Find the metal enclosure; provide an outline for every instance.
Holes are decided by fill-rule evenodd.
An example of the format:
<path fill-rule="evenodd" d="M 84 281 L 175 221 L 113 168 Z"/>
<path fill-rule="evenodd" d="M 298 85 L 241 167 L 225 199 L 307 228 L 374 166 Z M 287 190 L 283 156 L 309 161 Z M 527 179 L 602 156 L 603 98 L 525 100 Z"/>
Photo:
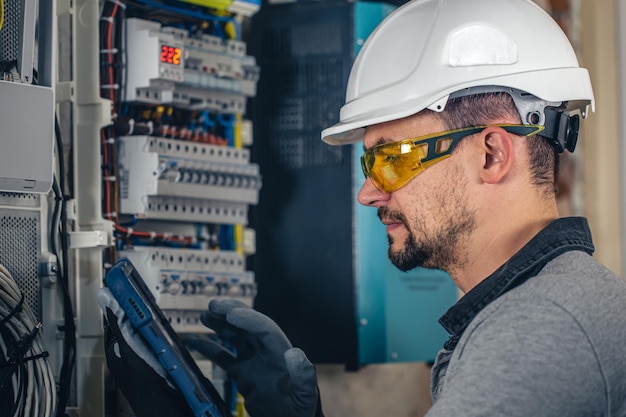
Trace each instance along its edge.
<path fill-rule="evenodd" d="M 52 178 L 54 125 L 54 61 L 51 49 L 57 39 L 54 24 L 56 18 L 54 1 L 20 0 L 4 0 L 5 19 L 0 32 L 0 75 L 0 125 L 2 129 L 0 136 L 4 149 L 0 154 L 0 191 L 46 193 L 50 190 Z"/>
<path fill-rule="evenodd" d="M 261 167 L 264 183 L 258 207 L 252 208 L 252 222 L 257 231 L 257 253 L 252 260 L 259 288 L 255 306 L 278 322 L 295 345 L 301 347 L 315 363 L 341 363 L 354 370 L 365 364 L 393 361 L 431 361 L 447 337 L 437 323 L 437 319 L 457 299 L 456 289 L 446 274 L 440 271 L 418 270 L 402 274 L 387 260 L 387 238 L 374 209 L 357 206 L 356 195 L 363 181 L 359 161 L 362 145 L 331 147 L 320 141 L 320 131 L 336 122 L 343 101 L 350 66 L 358 49 L 372 30 L 394 8 L 388 4 L 364 2 L 351 3 L 334 1 L 320 3 L 307 2 L 267 6 L 252 19 L 250 51 L 257 57 L 262 72 L 252 110 L 256 139 L 252 154 Z"/>

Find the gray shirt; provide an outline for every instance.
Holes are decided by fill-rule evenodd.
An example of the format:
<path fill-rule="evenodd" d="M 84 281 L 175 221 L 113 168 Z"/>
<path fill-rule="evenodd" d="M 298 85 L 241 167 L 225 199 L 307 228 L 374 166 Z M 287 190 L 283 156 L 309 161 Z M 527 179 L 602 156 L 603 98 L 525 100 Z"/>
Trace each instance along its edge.
<path fill-rule="evenodd" d="M 432 381 L 433 406 L 426 416 L 601 416 L 626 417 L 626 283 L 600 265 L 587 253 L 580 251 L 566 251 L 551 260 L 535 275 L 484 305 L 463 331 L 454 347 L 440 350 L 433 368 Z"/>

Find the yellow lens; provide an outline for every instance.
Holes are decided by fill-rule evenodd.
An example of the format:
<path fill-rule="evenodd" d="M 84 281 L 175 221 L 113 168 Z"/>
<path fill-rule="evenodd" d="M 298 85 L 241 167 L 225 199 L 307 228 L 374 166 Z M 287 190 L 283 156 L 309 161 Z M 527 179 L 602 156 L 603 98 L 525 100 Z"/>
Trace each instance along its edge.
<path fill-rule="evenodd" d="M 427 154 L 428 146 L 426 143 L 416 145 L 409 141 L 405 141 L 376 147 L 370 150 L 370 155 L 364 159 L 365 165 L 369 165 L 368 174 L 374 184 L 380 189 L 385 192 L 392 192 L 402 187 L 418 174 L 424 170 L 421 161 Z"/>

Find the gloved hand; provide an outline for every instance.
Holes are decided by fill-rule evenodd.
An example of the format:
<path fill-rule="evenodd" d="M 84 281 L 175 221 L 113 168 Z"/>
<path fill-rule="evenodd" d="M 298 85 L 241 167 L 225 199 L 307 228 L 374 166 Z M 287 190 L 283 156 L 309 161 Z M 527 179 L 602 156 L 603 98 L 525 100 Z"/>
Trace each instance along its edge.
<path fill-rule="evenodd" d="M 111 375 L 137 417 L 194 417 L 193 413 L 179 390 L 174 387 L 162 365 L 130 323 L 124 312 L 115 299 L 108 288 L 101 288 L 98 293 L 98 301 L 106 319 L 105 326 L 105 354 L 108 367 Z M 203 384 L 209 393 L 216 395 L 215 389 L 208 380 L 204 379 Z M 231 414 L 223 404 L 217 404 L 225 417 Z"/>
<path fill-rule="evenodd" d="M 188 340 L 190 344 L 218 364 L 236 381 L 238 389 L 244 397 L 246 408 L 251 417 L 323 417 L 317 383 L 315 369 L 302 350 L 293 347 L 286 336 L 273 320 L 236 300 L 220 299 L 210 302 L 208 310 L 201 315 L 201 321 L 208 327 L 213 329 L 221 337 L 229 341 L 236 350 L 237 356 L 236 360 L 220 360 L 215 349 L 211 345 L 199 346 Z"/>

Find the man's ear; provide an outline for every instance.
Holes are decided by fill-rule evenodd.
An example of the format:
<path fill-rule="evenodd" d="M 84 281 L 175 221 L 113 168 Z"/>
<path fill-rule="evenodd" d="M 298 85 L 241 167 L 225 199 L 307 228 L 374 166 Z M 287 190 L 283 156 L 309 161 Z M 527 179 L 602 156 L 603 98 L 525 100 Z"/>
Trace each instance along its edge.
<path fill-rule="evenodd" d="M 497 126 L 490 126 L 483 130 L 480 135 L 480 144 L 481 150 L 484 156 L 484 160 L 480 175 L 482 180 L 486 183 L 494 184 L 500 182 L 511 169 L 514 157 L 514 144 L 511 135 L 503 129 Z"/>

